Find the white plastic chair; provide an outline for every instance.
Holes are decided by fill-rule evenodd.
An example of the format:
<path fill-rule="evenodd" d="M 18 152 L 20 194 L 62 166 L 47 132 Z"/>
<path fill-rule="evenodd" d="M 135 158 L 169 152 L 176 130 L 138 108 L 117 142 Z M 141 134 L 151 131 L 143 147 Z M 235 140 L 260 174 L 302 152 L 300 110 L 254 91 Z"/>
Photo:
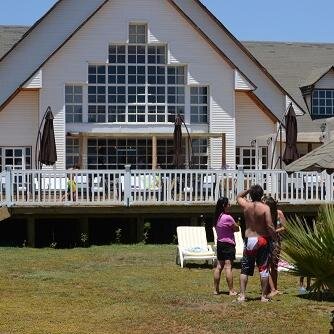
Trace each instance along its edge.
<path fill-rule="evenodd" d="M 241 260 L 243 256 L 244 246 L 244 242 L 242 236 L 241 230 L 237 231 L 239 232 L 234 232 L 235 241 L 236 245 L 236 257 L 235 261 L 241 261 Z M 217 241 L 217 235 L 215 227 L 213 227 L 214 243 L 216 249 Z"/>
<path fill-rule="evenodd" d="M 95 193 L 103 193 L 105 190 L 104 186 L 103 177 L 101 176 L 95 176 L 92 183 L 92 192 Z"/>
<path fill-rule="evenodd" d="M 207 243 L 206 232 L 204 227 L 198 226 L 178 226 L 177 229 L 178 246 L 177 251 L 177 263 L 183 268 L 186 261 L 193 260 L 200 260 L 211 261 L 213 265 L 213 263 L 216 258 L 216 256 L 211 246 Z"/>

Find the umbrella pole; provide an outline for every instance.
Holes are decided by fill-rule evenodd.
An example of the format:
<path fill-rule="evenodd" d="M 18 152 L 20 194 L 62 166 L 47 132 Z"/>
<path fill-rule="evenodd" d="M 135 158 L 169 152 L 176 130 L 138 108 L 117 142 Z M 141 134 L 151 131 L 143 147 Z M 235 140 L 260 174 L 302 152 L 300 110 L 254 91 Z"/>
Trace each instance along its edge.
<path fill-rule="evenodd" d="M 186 131 L 187 131 L 188 139 L 188 160 L 189 168 L 193 167 L 192 166 L 192 151 L 193 153 L 191 137 L 187 126 L 184 120 L 180 114 L 178 116 L 180 117 L 181 121 L 185 127 Z"/>
<path fill-rule="evenodd" d="M 282 169 L 282 127 L 280 127 L 280 169 Z"/>
<path fill-rule="evenodd" d="M 290 103 L 289 106 L 284 114 L 282 118 L 279 122 L 279 127 L 276 133 L 276 138 L 275 136 L 274 144 L 272 152 L 271 167 L 272 170 L 273 168 L 274 156 L 276 148 L 277 140 L 279 133 L 280 135 L 280 168 L 282 168 L 282 127 L 286 128 L 285 127 L 283 123 L 283 121 L 292 103 Z M 276 162 L 275 166 L 276 168 L 276 164 L 277 164 Z"/>

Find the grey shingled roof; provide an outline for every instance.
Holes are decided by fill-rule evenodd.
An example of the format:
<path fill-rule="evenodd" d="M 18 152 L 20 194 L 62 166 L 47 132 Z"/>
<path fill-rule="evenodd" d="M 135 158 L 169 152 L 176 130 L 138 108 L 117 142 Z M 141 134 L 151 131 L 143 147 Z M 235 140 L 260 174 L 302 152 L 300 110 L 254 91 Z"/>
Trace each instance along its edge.
<path fill-rule="evenodd" d="M 14 44 L 18 41 L 29 28 L 30 27 L 24 26 L 6 26 L 0 25 L 0 58 L 11 49 Z"/>
<path fill-rule="evenodd" d="M 242 43 L 255 57 L 292 96 L 306 112 L 307 109 L 299 88 L 306 85 L 313 80 L 314 83 L 334 65 L 334 44 L 326 43 L 265 42 L 254 42 L 248 41 Z M 320 120 L 312 121 L 308 113 L 303 116 L 298 117 L 298 130 L 301 132 L 319 132 L 320 124 L 325 120 Z"/>
<path fill-rule="evenodd" d="M 321 171 L 325 169 L 331 172 L 334 171 L 334 140 L 333 140 L 313 150 L 304 156 L 295 161 L 286 167 L 287 172 L 304 171 Z"/>
<path fill-rule="evenodd" d="M 256 42 L 248 41 L 242 43 L 282 86 L 287 90 L 300 106 L 307 110 L 299 88 L 306 85 L 313 80 L 315 81 L 330 69 L 334 64 L 334 44 L 324 43 L 301 43 L 279 42 Z M 23 26 L 0 26 L 0 58 L 22 37 L 29 27 Z M 298 126 L 299 132 L 319 132 L 320 125 L 324 120 L 312 121 L 308 113 L 303 116 L 298 117 Z"/>
<path fill-rule="evenodd" d="M 325 67 L 314 68 L 311 72 L 309 76 L 304 83 L 303 86 L 308 86 L 313 85 L 318 81 L 325 75 L 334 68 L 331 66 L 329 67 L 327 66 Z"/>

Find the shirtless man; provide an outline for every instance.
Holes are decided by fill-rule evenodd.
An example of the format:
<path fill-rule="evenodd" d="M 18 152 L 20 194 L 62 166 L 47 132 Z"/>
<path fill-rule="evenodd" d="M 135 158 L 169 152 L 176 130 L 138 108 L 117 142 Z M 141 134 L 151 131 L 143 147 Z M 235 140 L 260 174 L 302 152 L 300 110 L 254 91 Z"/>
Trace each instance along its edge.
<path fill-rule="evenodd" d="M 262 293 L 260 301 L 267 302 L 266 293 L 268 284 L 269 272 L 270 239 L 275 238 L 275 230 L 272 221 L 270 210 L 268 206 L 261 202 L 263 195 L 263 191 L 262 187 L 258 185 L 254 185 L 249 189 L 238 194 L 237 199 L 238 204 L 243 208 L 246 226 L 244 245 L 244 254 L 241 264 L 240 287 L 240 294 L 237 300 L 241 302 L 245 301 L 245 293 L 248 280 L 248 276 L 254 276 L 255 261 L 260 271 Z M 245 198 L 249 193 L 251 200 L 251 202 Z"/>

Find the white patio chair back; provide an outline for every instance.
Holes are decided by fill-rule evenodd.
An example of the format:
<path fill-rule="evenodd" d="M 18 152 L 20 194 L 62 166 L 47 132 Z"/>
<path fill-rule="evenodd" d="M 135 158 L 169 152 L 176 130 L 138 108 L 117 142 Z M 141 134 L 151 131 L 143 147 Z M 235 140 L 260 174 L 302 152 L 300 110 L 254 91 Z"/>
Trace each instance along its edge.
<path fill-rule="evenodd" d="M 196 226 L 197 227 L 191 226 L 179 226 L 177 228 L 178 244 L 183 247 L 186 248 L 197 246 L 207 247 L 207 241 L 205 228 Z"/>
<path fill-rule="evenodd" d="M 206 236 L 206 232 L 204 227 L 195 226 L 177 226 L 178 248 L 178 257 L 179 263 L 183 268 L 185 261 L 193 260 L 202 260 L 209 261 L 213 262 L 216 258 L 214 251 L 212 249 L 211 245 L 208 245 Z"/>

